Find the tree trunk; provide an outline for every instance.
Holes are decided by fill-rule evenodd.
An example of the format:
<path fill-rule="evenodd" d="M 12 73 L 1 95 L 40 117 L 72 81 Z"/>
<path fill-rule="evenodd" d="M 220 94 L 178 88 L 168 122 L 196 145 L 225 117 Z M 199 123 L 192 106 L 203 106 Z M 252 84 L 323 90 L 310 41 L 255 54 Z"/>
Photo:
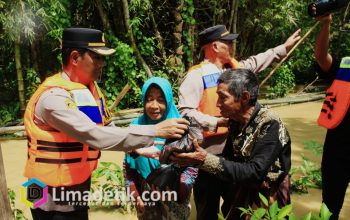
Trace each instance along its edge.
<path fill-rule="evenodd" d="M 150 69 L 142 57 L 140 52 L 138 49 L 133 35 L 132 28 L 129 21 L 130 19 L 129 14 L 128 1 L 126 0 L 122 0 L 124 16 L 124 20 L 127 31 L 131 45 L 135 53 L 137 59 L 140 64 L 142 65 L 146 72 L 148 76 L 148 77 L 152 77 L 152 73 Z"/>
<path fill-rule="evenodd" d="M 120 0 L 114 0 L 115 4 L 113 8 L 110 10 L 113 10 L 114 13 L 110 14 L 112 15 L 112 20 L 113 24 L 114 32 L 116 36 L 125 38 L 126 26 L 124 23 L 123 8 L 121 4 Z"/>
<path fill-rule="evenodd" d="M 157 39 L 158 44 L 158 48 L 160 49 L 161 54 L 164 61 L 167 59 L 166 54 L 164 47 L 163 39 L 158 29 L 158 26 L 155 20 L 154 15 L 152 10 L 153 9 L 149 10 L 149 15 L 151 19 L 151 21 L 153 25 L 154 30 L 156 39 Z"/>
<path fill-rule="evenodd" d="M 18 85 L 18 91 L 20 106 L 21 114 L 24 115 L 25 107 L 24 84 L 22 68 L 21 63 L 20 43 L 20 41 L 19 37 L 18 37 L 15 42 L 15 61 L 17 77 Z"/>
<path fill-rule="evenodd" d="M 194 54 L 196 50 L 195 49 L 195 41 L 194 43 L 195 36 L 194 38 L 195 34 L 195 25 L 191 25 L 193 24 L 189 25 L 189 36 L 191 40 L 190 50 L 191 52 L 192 53 L 186 55 L 191 57 L 187 57 L 186 65 L 186 69 L 189 69 L 192 65 L 193 67 L 194 59 L 193 61 L 194 57 Z"/>
<path fill-rule="evenodd" d="M 183 22 L 182 15 L 181 16 L 183 5 L 183 1 L 181 0 L 179 0 L 175 6 L 174 14 L 175 22 L 175 29 L 173 34 L 174 38 L 175 58 L 175 64 L 178 66 L 182 65 L 183 46 L 182 41 L 183 26 Z"/>
<path fill-rule="evenodd" d="M 111 28 L 108 17 L 104 10 L 102 1 L 96 0 L 95 3 L 97 8 L 105 31 L 107 30 L 111 30 Z"/>
<path fill-rule="evenodd" d="M 37 47 L 37 42 L 35 39 L 31 44 L 31 55 L 32 59 L 31 57 L 33 67 L 36 72 L 36 73 L 39 77 L 42 82 L 45 78 L 44 73 L 43 75 L 40 71 L 39 64 L 39 59 Z"/>
<path fill-rule="evenodd" d="M 238 4 L 239 4 L 237 0 L 232 0 L 231 11 L 229 23 L 229 27 L 228 30 L 230 33 L 232 29 L 232 33 L 237 33 L 237 22 Z M 237 45 L 235 44 L 238 42 L 234 41 L 233 44 L 233 55 L 235 58 L 236 54 L 236 49 Z"/>

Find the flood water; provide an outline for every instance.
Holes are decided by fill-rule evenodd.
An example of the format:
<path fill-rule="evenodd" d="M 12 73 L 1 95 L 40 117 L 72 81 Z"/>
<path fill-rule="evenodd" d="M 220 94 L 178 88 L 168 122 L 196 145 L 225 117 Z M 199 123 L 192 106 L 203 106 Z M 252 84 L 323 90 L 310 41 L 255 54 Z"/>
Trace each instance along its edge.
<path fill-rule="evenodd" d="M 318 126 L 316 122 L 321 106 L 322 102 L 310 102 L 306 103 L 273 108 L 272 110 L 281 117 L 287 126 L 292 138 L 292 166 L 295 167 L 300 165 L 302 161 L 301 155 L 303 154 L 315 161 L 319 161 L 322 159 L 315 156 L 304 148 L 304 142 L 310 140 L 315 140 L 322 144 L 325 136 L 326 130 Z M 26 159 L 27 152 L 26 142 L 23 140 L 7 140 L 5 141 L 0 141 L 2 148 L 2 153 L 4 158 L 6 177 L 8 187 L 16 191 L 17 195 L 16 204 L 17 208 L 24 210 L 26 216 L 31 220 L 30 209 L 20 202 L 19 191 L 20 187 L 26 180 L 23 176 L 23 171 Z M 317 189 L 310 189 L 308 194 L 301 194 L 303 195 L 293 194 L 292 197 L 293 211 L 299 218 L 311 211 L 318 212 L 321 204 L 321 191 Z M 89 214 L 91 220 L 100 219 L 106 220 L 125 219 L 137 219 L 135 215 L 124 215 L 114 210 L 91 210 Z M 102 152 L 101 161 L 108 161 L 115 162 L 121 166 L 123 161 L 124 153 L 118 152 Z M 349 186 L 346 196 L 340 218 L 342 220 L 350 219 L 350 188 Z M 192 206 L 193 210 L 191 215 L 191 219 L 195 219 L 196 212 L 194 206 Z"/>

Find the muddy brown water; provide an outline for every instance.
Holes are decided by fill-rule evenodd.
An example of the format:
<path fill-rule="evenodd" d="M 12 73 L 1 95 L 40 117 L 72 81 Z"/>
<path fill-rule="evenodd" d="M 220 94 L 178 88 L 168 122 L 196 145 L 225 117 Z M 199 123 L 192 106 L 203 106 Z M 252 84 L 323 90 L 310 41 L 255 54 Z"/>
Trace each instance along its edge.
<path fill-rule="evenodd" d="M 312 139 L 322 143 L 326 132 L 324 129 L 316 125 L 316 120 L 321 107 L 321 102 L 308 102 L 310 103 L 297 104 L 274 108 L 272 110 L 281 117 L 286 124 L 292 138 L 292 166 L 295 167 L 300 165 L 302 161 L 301 156 L 303 154 L 315 161 L 320 161 L 321 158 L 315 156 L 304 148 L 304 142 Z M 26 144 L 24 140 L 2 140 L 1 143 L 5 166 L 6 178 L 8 187 L 14 190 L 17 194 L 16 203 L 17 208 L 24 210 L 26 216 L 31 220 L 30 209 L 20 201 L 19 190 L 21 186 L 26 180 L 23 176 L 23 170 L 26 158 Z M 293 212 L 299 217 L 303 216 L 309 212 L 318 212 L 321 204 L 321 190 L 315 189 L 310 189 L 308 194 L 301 194 L 303 195 L 293 194 L 292 196 Z M 89 213 L 90 219 L 94 220 L 97 219 L 111 220 L 119 219 L 132 220 L 137 219 L 135 215 L 131 214 L 124 215 L 115 210 L 98 210 L 92 209 Z M 102 152 L 101 161 L 110 161 L 115 162 L 121 166 L 123 161 L 124 153 L 120 152 Z M 341 213 L 340 219 L 345 220 L 350 219 L 350 187 L 348 187 L 347 193 Z M 195 219 L 196 211 L 192 201 L 192 208 L 191 219 Z"/>

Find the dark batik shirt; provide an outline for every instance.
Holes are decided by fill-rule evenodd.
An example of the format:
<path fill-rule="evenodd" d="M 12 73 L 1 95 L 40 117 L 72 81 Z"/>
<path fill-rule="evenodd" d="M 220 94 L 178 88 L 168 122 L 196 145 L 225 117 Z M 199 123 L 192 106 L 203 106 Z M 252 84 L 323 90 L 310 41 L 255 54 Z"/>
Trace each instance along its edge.
<path fill-rule="evenodd" d="M 291 165 L 291 142 L 289 134 L 286 128 L 280 119 L 274 115 L 267 109 L 257 104 L 251 118 L 246 126 L 240 130 L 237 122 L 230 121 L 229 135 L 221 158 L 212 154 L 208 154 L 206 159 L 200 168 L 214 174 L 223 179 L 235 183 L 241 183 L 258 184 L 263 181 L 272 182 L 276 181 L 280 176 L 284 176 L 289 173 Z"/>

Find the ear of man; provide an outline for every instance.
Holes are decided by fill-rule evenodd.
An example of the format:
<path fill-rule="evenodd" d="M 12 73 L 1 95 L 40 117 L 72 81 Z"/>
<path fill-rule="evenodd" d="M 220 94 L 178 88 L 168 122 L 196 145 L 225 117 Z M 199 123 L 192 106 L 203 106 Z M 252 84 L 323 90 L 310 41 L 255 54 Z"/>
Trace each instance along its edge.
<path fill-rule="evenodd" d="M 214 41 L 213 43 L 212 41 L 212 47 L 215 52 L 217 52 L 218 48 L 218 42 Z"/>
<path fill-rule="evenodd" d="M 78 51 L 74 50 L 73 50 L 70 55 L 70 59 L 72 60 L 73 64 L 77 64 L 78 60 L 80 55 Z"/>
<path fill-rule="evenodd" d="M 250 93 L 247 91 L 243 91 L 242 96 L 241 94 L 241 99 L 242 103 L 245 103 L 243 104 L 248 105 L 251 97 Z"/>

